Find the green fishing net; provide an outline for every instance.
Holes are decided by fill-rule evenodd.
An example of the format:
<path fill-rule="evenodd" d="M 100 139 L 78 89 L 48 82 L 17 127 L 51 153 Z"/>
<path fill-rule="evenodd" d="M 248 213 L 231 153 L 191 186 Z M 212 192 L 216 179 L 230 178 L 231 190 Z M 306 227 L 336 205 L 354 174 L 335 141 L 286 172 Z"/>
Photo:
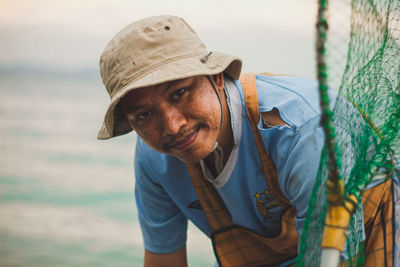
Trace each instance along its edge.
<path fill-rule="evenodd" d="M 326 182 L 335 170 L 338 172 L 338 178 L 344 181 L 344 197 L 354 193 L 361 203 L 362 193 L 367 187 L 398 175 L 400 154 L 400 0 L 338 0 L 332 1 L 320 0 L 320 10 L 317 25 L 317 36 L 318 72 L 323 102 L 323 111 L 327 118 L 322 123 L 326 130 L 327 141 L 321 156 L 320 166 L 311 199 L 301 239 L 299 255 L 296 264 L 298 266 L 319 266 L 320 260 L 322 234 L 327 207 Z M 360 203 L 351 218 L 345 249 L 341 260 L 349 260 L 349 266 L 364 266 L 363 244 L 364 237 L 363 224 L 363 211 Z M 327 86 L 339 91 L 331 112 L 327 107 L 328 98 L 326 92 Z M 400 264 L 397 252 L 397 264 Z"/>

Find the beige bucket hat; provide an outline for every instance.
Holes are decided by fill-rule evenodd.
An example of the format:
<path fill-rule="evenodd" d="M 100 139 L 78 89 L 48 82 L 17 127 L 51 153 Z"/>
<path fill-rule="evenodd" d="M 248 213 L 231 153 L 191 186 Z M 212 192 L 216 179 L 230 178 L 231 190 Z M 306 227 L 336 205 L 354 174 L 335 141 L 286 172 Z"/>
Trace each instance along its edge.
<path fill-rule="evenodd" d="M 132 90 L 175 80 L 201 75 L 213 75 L 224 72 L 235 79 L 239 78 L 242 64 L 240 59 L 226 54 L 208 51 L 194 30 L 181 18 L 167 15 L 162 15 L 137 21 L 129 25 L 116 34 L 106 47 L 100 59 L 100 70 L 103 82 L 110 96 L 111 102 L 106 112 L 103 124 L 98 134 L 97 138 L 102 140 L 129 133 L 132 129 L 118 108 L 118 104 L 122 98 Z"/>

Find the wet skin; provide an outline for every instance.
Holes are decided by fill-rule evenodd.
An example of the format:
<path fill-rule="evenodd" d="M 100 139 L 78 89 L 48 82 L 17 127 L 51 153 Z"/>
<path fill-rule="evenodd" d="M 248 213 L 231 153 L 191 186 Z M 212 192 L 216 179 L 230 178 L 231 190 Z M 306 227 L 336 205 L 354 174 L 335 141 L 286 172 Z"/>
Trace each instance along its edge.
<path fill-rule="evenodd" d="M 145 142 L 156 151 L 174 156 L 187 163 L 194 163 L 207 157 L 211 152 L 217 140 L 225 153 L 225 160 L 232 149 L 233 137 L 230 122 L 230 118 L 223 88 L 223 75 L 219 74 L 213 77 L 223 105 L 224 115 L 222 128 L 220 130 L 221 114 L 221 107 L 216 93 L 213 88 L 211 83 L 206 76 L 198 76 L 134 90 L 124 97 L 119 104 L 120 108 L 132 127 Z"/>

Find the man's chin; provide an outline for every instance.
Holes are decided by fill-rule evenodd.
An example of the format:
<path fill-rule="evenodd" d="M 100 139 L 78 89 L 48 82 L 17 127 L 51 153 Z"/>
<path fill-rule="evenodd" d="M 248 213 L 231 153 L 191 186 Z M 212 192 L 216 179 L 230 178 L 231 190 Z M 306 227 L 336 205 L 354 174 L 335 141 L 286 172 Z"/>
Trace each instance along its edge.
<path fill-rule="evenodd" d="M 203 159 L 207 157 L 211 152 L 211 150 L 209 153 L 205 153 L 188 155 L 175 155 L 175 157 L 176 157 L 180 160 L 186 164 L 194 164 L 198 163 Z"/>
<path fill-rule="evenodd" d="M 184 163 L 187 164 L 195 164 L 199 162 L 201 162 L 199 161 L 203 158 L 187 157 L 183 157 L 175 156 Z"/>

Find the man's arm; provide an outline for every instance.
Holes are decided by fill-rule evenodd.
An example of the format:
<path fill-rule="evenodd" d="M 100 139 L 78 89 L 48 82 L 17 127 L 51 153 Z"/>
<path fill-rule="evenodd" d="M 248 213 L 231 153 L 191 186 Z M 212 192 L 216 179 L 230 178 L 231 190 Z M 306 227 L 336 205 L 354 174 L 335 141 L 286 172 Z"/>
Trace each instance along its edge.
<path fill-rule="evenodd" d="M 138 213 L 138 217 L 143 237 L 145 251 L 144 264 L 145 267 L 172 266 L 187 266 L 185 242 L 186 244 L 187 219 L 159 181 L 168 178 L 165 173 L 159 170 L 165 170 L 165 158 L 152 150 L 138 137 L 135 156 L 135 196 Z"/>
<path fill-rule="evenodd" d="M 182 248 L 177 251 L 171 253 L 165 254 L 155 254 L 145 250 L 144 261 L 144 267 L 167 267 L 171 266 L 178 267 L 187 267 L 186 246 L 183 246 Z"/>

